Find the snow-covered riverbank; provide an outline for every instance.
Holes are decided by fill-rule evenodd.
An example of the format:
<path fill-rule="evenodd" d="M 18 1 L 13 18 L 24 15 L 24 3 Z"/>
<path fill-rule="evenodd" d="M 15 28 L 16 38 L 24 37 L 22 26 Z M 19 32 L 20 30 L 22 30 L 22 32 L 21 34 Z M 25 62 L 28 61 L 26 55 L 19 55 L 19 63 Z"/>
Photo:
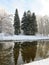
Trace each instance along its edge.
<path fill-rule="evenodd" d="M 49 58 L 48 58 L 46 59 L 45 59 L 37 61 L 32 62 L 27 64 L 22 64 L 25 65 L 49 65 Z"/>

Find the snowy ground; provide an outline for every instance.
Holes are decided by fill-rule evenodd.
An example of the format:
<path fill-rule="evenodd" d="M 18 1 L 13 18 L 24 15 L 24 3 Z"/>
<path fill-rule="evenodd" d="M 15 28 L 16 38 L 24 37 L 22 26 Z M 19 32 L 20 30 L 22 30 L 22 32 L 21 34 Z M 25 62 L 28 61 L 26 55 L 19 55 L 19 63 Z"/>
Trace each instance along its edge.
<path fill-rule="evenodd" d="M 41 40 L 49 40 L 49 36 L 34 36 L 28 35 L 30 36 L 26 35 L 6 35 L 0 34 L 0 41 L 8 41 L 21 42 L 28 42 Z"/>
<path fill-rule="evenodd" d="M 32 63 L 22 64 L 23 65 L 49 65 L 49 58 L 48 58 L 46 59 L 45 59 L 37 61 L 31 62 Z"/>

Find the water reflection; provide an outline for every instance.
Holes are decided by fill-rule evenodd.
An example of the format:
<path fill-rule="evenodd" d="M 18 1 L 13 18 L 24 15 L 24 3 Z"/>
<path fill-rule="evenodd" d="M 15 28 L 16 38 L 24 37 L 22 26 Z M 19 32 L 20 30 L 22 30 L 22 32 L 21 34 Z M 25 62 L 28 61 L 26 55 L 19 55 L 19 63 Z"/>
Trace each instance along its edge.
<path fill-rule="evenodd" d="M 19 65 L 24 63 L 28 63 L 29 62 L 34 61 L 34 59 L 36 55 L 37 46 L 37 42 L 33 41 L 35 42 L 31 42 L 19 43 L 21 44 L 17 43 L 15 44 L 14 49 L 14 55 L 15 65 Z"/>
<path fill-rule="evenodd" d="M 43 59 L 49 57 L 49 41 L 40 41 L 38 42 L 38 46 L 37 50 L 38 48 L 37 53 L 37 57 L 39 57 Z"/>
<path fill-rule="evenodd" d="M 14 49 L 13 53 L 14 51 L 14 57 L 15 65 L 17 65 L 17 64 L 19 53 L 20 45 L 19 47 L 20 44 L 19 43 L 15 43 L 14 47 L 13 51 Z"/>
<path fill-rule="evenodd" d="M 12 46 L 8 46 L 10 47 L 8 48 L 5 47 L 4 49 L 4 43 L 0 43 L 0 65 L 14 65 L 13 56 L 13 52 L 12 54 L 13 50 Z M 5 50 L 5 48 L 6 48 L 6 49 Z"/>
<path fill-rule="evenodd" d="M 14 48 L 12 46 L 6 47 L 8 46 L 4 47 L 4 46 L 5 45 L 0 43 L 0 65 L 19 65 L 24 63 L 28 63 L 33 61 L 42 59 L 47 58 L 49 57 L 49 41 L 37 41 L 39 42 L 35 41 L 33 42 L 29 42 L 19 43 L 15 43 Z M 13 58 L 13 54 L 14 56 L 14 61 Z M 9 43 L 8 42 L 8 44 L 9 44 Z"/>
<path fill-rule="evenodd" d="M 29 42 L 31 43 L 27 42 L 25 44 L 24 42 L 21 46 L 21 50 L 22 48 L 21 52 L 23 61 L 27 63 L 31 61 L 34 61 L 34 59 L 36 55 L 37 46 L 37 42 Z"/>

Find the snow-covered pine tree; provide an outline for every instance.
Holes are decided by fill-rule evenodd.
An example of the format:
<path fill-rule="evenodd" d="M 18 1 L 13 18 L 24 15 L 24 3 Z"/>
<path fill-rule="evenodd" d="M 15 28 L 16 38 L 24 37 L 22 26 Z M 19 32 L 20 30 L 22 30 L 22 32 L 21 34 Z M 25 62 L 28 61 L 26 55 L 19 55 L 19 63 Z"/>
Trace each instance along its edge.
<path fill-rule="evenodd" d="M 20 35 L 20 19 L 18 14 L 18 10 L 16 8 L 14 19 L 14 26 L 15 32 L 14 33 L 18 35 L 19 33 Z"/>
<path fill-rule="evenodd" d="M 24 12 L 24 15 L 21 22 L 22 22 L 22 24 L 21 28 L 23 31 L 25 35 L 35 35 L 37 31 L 37 23 L 35 14 L 34 12 L 31 16 L 31 12 L 29 11 L 26 12 L 28 13 Z"/>
<path fill-rule="evenodd" d="M 31 30 L 31 34 L 34 35 L 36 34 L 38 30 L 37 29 L 37 23 L 35 13 L 32 13 L 31 20 L 31 26 L 30 24 L 31 29 L 29 30 Z"/>
<path fill-rule="evenodd" d="M 24 12 L 24 13 L 21 23 L 22 21 L 21 29 L 23 30 L 23 34 L 26 34 L 27 28 L 27 19 L 26 12 Z"/>
<path fill-rule="evenodd" d="M 30 15 L 31 17 L 30 12 L 29 10 L 27 13 L 25 11 L 23 17 L 21 23 L 22 21 L 22 24 L 21 29 L 22 29 L 24 34 L 27 35 L 31 34 L 29 33 L 30 29 L 29 25 L 30 23 Z"/>

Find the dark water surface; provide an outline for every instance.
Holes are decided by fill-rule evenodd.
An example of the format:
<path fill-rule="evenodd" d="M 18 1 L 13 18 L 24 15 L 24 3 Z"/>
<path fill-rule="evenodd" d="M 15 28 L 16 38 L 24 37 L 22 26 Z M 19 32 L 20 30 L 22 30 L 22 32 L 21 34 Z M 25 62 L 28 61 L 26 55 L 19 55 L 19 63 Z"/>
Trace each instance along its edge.
<path fill-rule="evenodd" d="M 43 59 L 49 57 L 49 42 L 47 41 L 36 41 L 32 42 L 28 42 L 20 43 L 15 43 L 14 48 L 11 47 L 7 49 L 3 49 L 2 45 L 0 43 L 0 65 L 19 65 L 27 63 L 38 60 Z"/>

